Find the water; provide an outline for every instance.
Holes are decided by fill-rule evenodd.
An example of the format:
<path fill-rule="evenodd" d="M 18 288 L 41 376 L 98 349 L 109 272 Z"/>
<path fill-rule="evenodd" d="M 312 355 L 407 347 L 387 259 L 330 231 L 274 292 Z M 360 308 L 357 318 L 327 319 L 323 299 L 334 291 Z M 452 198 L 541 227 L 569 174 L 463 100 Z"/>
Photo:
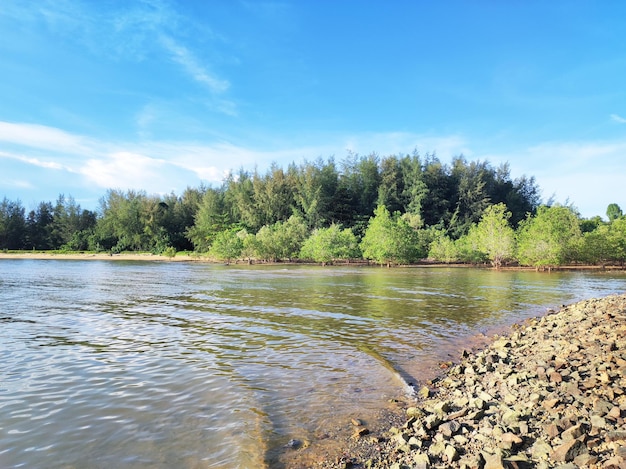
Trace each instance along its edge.
<path fill-rule="evenodd" d="M 351 417 L 372 418 L 390 399 L 407 393 L 407 381 L 416 384 L 431 376 L 438 362 L 456 354 L 476 336 L 544 312 L 549 307 L 626 290 L 624 273 L 543 273 L 441 268 L 390 269 L 347 267 L 216 266 L 204 264 L 45 260 L 0 260 L 0 468 L 232 468 L 287 467 L 298 452 L 284 447 L 293 438 L 329 452 Z"/>

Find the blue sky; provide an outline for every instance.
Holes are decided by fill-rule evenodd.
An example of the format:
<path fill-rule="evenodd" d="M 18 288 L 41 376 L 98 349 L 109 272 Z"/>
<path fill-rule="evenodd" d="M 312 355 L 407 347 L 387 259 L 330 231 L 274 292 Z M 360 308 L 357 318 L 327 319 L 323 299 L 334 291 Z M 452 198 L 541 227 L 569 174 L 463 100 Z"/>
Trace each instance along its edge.
<path fill-rule="evenodd" d="M 381 155 L 435 152 L 444 163 L 461 154 L 470 160 L 486 160 L 495 166 L 509 161 L 512 176 L 534 175 L 545 197 L 573 203 L 585 217 L 605 214 L 607 205 L 614 202 L 626 209 L 626 5 L 620 1 L 419 1 L 293 0 L 279 1 L 53 0 L 3 0 L 0 8 L 0 198 L 20 199 L 28 210 L 41 201 L 54 201 L 60 193 L 73 196 L 85 208 L 95 209 L 108 188 L 138 189 L 153 193 L 182 193 L 185 187 L 219 183 L 230 169 L 265 170 L 273 161 L 286 168 L 289 163 L 333 157 L 339 162 L 350 152 Z"/>

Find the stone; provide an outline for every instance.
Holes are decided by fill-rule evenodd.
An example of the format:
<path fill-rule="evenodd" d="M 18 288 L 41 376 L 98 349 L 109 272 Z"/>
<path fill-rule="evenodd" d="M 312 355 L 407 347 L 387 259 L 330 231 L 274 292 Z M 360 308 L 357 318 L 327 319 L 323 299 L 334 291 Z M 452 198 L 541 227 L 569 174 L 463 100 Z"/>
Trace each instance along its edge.
<path fill-rule="evenodd" d="M 482 455 L 485 461 L 483 469 L 505 469 L 503 460 L 502 455 L 498 453 L 494 454 L 491 454 L 483 452 Z"/>
<path fill-rule="evenodd" d="M 408 407 L 406 411 L 406 415 L 409 417 L 414 417 L 419 418 L 423 416 L 424 414 L 423 410 L 417 407 Z"/>
<path fill-rule="evenodd" d="M 574 458 L 587 451 L 585 445 L 579 440 L 570 440 L 556 447 L 553 451 L 550 456 L 554 461 L 561 462 L 569 462 L 574 460 Z"/>
<path fill-rule="evenodd" d="M 533 459 L 545 459 L 549 456 L 552 451 L 552 447 L 545 441 L 541 439 L 537 439 L 532 447 L 531 452 Z"/>
<path fill-rule="evenodd" d="M 563 380 L 562 376 L 559 372 L 555 371 L 551 373 L 550 374 L 549 378 L 551 382 L 557 383 L 561 383 Z"/>
<path fill-rule="evenodd" d="M 447 445 L 444 452 L 443 456 L 444 456 L 447 462 L 451 462 L 455 461 L 459 459 L 459 455 L 457 450 L 454 446 L 450 445 Z"/>
<path fill-rule="evenodd" d="M 453 436 L 456 432 L 458 432 L 461 427 L 460 423 L 454 420 L 453 421 L 449 421 L 444 423 L 439 426 L 439 431 L 445 436 L 449 438 Z"/>
<path fill-rule="evenodd" d="M 425 418 L 424 423 L 427 429 L 433 430 L 437 428 L 443 421 L 441 417 L 442 416 L 440 416 L 436 414 L 430 414 Z"/>
<path fill-rule="evenodd" d="M 606 428 L 606 420 L 598 415 L 592 415 L 590 418 L 591 423 L 592 427 L 599 429 L 603 429 Z"/>
<path fill-rule="evenodd" d="M 430 469 L 430 459 L 428 455 L 429 454 L 419 452 L 419 453 L 414 454 L 413 459 L 414 465 L 414 469 Z"/>
<path fill-rule="evenodd" d="M 434 456 L 439 456 L 443 454 L 445 452 L 446 446 L 445 442 L 437 442 L 433 444 L 428 448 L 428 453 Z"/>
<path fill-rule="evenodd" d="M 576 439 L 584 434 L 584 430 L 581 424 L 580 424 L 573 426 L 564 431 L 561 435 L 561 440 L 566 441 Z"/>

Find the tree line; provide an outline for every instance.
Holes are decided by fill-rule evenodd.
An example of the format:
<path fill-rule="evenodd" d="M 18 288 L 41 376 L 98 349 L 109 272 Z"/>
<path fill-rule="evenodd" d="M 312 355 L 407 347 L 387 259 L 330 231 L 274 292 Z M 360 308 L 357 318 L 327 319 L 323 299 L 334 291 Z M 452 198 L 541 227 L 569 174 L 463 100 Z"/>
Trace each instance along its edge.
<path fill-rule="evenodd" d="M 532 258 L 519 254 L 524 244 L 522 235 L 543 212 L 554 208 L 541 206 L 540 191 L 533 177 L 511 178 L 508 163 L 495 168 L 487 161 L 468 161 L 461 155 L 445 165 L 433 153 L 422 157 L 416 151 L 412 155 L 379 157 L 376 153 L 365 156 L 349 153 L 339 164 L 332 159 L 290 164 L 286 169 L 274 164 L 264 173 L 241 169 L 228 175 L 219 187 L 189 187 L 181 194 L 149 195 L 142 191 L 109 189 L 101 199 L 97 211 L 83 210 L 72 198 L 60 195 L 55 203 L 42 202 L 27 214 L 21 202 L 4 199 L 0 204 L 0 249 L 92 251 L 149 251 L 155 253 L 186 251 L 208 253 L 217 259 L 282 260 L 305 259 L 325 263 L 341 259 L 369 259 L 382 263 L 409 263 L 428 257 L 438 261 L 486 262 L 489 256 L 467 246 L 476 246 L 479 229 L 487 216 L 494 216 L 494 208 L 515 236 L 516 255 L 508 254 L 494 263 L 513 261 L 535 264 Z M 581 221 L 572 207 L 562 207 L 569 211 L 582 233 L 595 232 L 598 239 L 607 236 L 613 224 L 605 225 L 600 219 Z"/>

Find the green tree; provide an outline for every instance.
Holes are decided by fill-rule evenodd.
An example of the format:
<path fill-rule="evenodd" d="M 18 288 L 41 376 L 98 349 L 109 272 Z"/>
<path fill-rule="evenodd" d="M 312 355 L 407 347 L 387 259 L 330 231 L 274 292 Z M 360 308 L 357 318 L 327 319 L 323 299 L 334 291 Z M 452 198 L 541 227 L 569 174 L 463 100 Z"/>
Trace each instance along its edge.
<path fill-rule="evenodd" d="M 374 212 L 374 217 L 370 218 L 369 222 L 360 246 L 365 258 L 374 260 L 381 265 L 385 264 L 389 267 L 393 263 L 411 263 L 418 259 L 420 254 L 417 250 L 419 240 L 416 231 L 397 213 L 392 217 L 384 205 L 380 205 Z"/>
<path fill-rule="evenodd" d="M 462 155 L 453 160 L 453 164 L 450 177 L 456 193 L 454 198 L 455 204 L 449 223 L 448 230 L 453 238 L 458 238 L 467 233 L 472 225 L 478 221 L 489 204 L 489 198 L 486 183 L 490 169 L 487 163 L 478 161 L 468 163 Z"/>
<path fill-rule="evenodd" d="M 459 260 L 466 263 L 477 264 L 488 262 L 488 256 L 481 248 L 481 244 L 479 235 L 477 225 L 472 225 L 467 233 L 454 241 L 457 254 Z"/>
<path fill-rule="evenodd" d="M 550 268 L 562 265 L 573 259 L 577 244 L 580 240 L 581 234 L 577 216 L 569 206 L 555 205 L 550 207 L 540 206 L 535 217 L 530 217 L 521 223 L 518 232 L 518 259 L 520 263 L 538 268 Z"/>
<path fill-rule="evenodd" d="M 360 256 L 357 239 L 351 229 L 347 228 L 343 229 L 337 224 L 333 224 L 327 228 L 318 228 L 304 241 L 300 253 L 300 258 L 305 259 L 310 259 L 323 265 L 341 259 L 350 259 Z"/>
<path fill-rule="evenodd" d="M 447 228 L 452 215 L 451 210 L 451 202 L 454 202 L 456 198 L 456 189 L 451 179 L 448 167 L 440 162 L 441 161 L 434 154 L 426 156 L 422 175 L 422 180 L 426 186 L 427 190 L 421 202 L 421 217 L 425 226 L 433 226 L 441 228 Z"/>
<path fill-rule="evenodd" d="M 277 163 L 273 163 L 267 173 L 263 177 L 255 172 L 252 179 L 254 203 L 255 210 L 260 224 L 264 225 L 287 220 L 292 213 L 292 209 L 294 204 L 293 191 L 293 187 L 282 168 L 278 167 Z"/>
<path fill-rule="evenodd" d="M 136 251 L 145 250 L 150 250 L 149 238 L 145 230 L 147 218 L 144 209 L 146 196 L 145 192 L 130 190 L 126 192 L 118 190 L 109 190 L 106 195 L 100 201 L 100 214 L 95 231 L 95 243 L 102 248 L 120 252 L 126 250 Z"/>
<path fill-rule="evenodd" d="M 255 255 L 261 259 L 271 261 L 283 260 L 287 259 L 290 260 L 296 258 L 308 233 L 306 225 L 302 218 L 295 216 L 291 216 L 286 222 L 277 222 L 271 225 L 264 225 L 256 235 L 256 242 L 254 243 L 256 250 Z"/>
<path fill-rule="evenodd" d="M 616 252 L 616 246 L 612 243 L 613 239 L 610 235 L 610 227 L 607 225 L 598 225 L 595 230 L 584 233 L 581 244 L 581 251 L 578 255 L 582 261 L 589 264 L 599 264 L 604 265 L 613 260 Z"/>
<path fill-rule="evenodd" d="M 4 197 L 0 204 L 0 249 L 22 249 L 24 245 L 26 231 L 25 210 L 20 201 L 12 201 Z"/>
<path fill-rule="evenodd" d="M 612 256 L 611 260 L 619 263 L 623 266 L 626 261 L 626 218 L 623 217 L 613 220 L 609 227 L 609 231 L 608 235 L 611 248 Z"/>
<path fill-rule="evenodd" d="M 222 232 L 231 226 L 232 222 L 226 209 L 225 204 L 224 195 L 221 190 L 209 188 L 205 191 L 195 216 L 194 224 L 187 229 L 187 237 L 193 244 L 196 251 L 201 252 L 207 252 L 210 248 L 218 233 Z"/>
<path fill-rule="evenodd" d="M 385 205 L 392 214 L 398 211 L 402 211 L 404 208 L 403 204 L 404 184 L 403 174 L 401 162 L 396 156 L 390 156 L 382 159 L 380 166 L 380 183 L 378 187 L 378 191 L 377 206 Z"/>
<path fill-rule="evenodd" d="M 429 259 L 439 262 L 442 262 L 447 264 L 459 261 L 459 254 L 457 246 L 451 238 L 442 231 L 438 231 L 438 234 L 431 243 L 428 255 Z"/>
<path fill-rule="evenodd" d="M 25 233 L 25 247 L 29 249 L 35 249 L 44 250 L 53 249 L 53 245 L 51 237 L 52 224 L 54 220 L 54 210 L 51 202 L 40 202 L 35 210 L 31 210 L 26 218 Z"/>
<path fill-rule="evenodd" d="M 402 175 L 403 183 L 403 192 L 402 194 L 404 217 L 411 226 L 415 228 L 421 228 L 424 224 L 422 213 L 422 205 L 428 193 L 428 188 L 424 180 L 422 163 L 418 152 L 415 150 L 412 156 L 407 156 L 401 160 Z"/>
<path fill-rule="evenodd" d="M 297 208 L 301 213 L 309 228 L 312 229 L 321 227 L 334 217 L 332 202 L 337 189 L 338 179 L 338 174 L 332 160 L 326 164 L 320 159 L 314 163 L 304 162 L 299 168 L 293 167 L 292 172 L 294 181 L 294 200 Z"/>
<path fill-rule="evenodd" d="M 611 221 L 620 218 L 624 215 L 621 209 L 618 204 L 614 203 L 612 203 L 607 206 L 606 214 L 610 222 Z"/>
<path fill-rule="evenodd" d="M 214 240 L 210 249 L 210 254 L 217 259 L 225 261 L 228 265 L 233 259 L 235 260 L 239 258 L 243 250 L 244 246 L 243 240 L 239 233 L 240 230 L 234 229 L 229 229 L 221 232 L 216 235 Z"/>
<path fill-rule="evenodd" d="M 495 268 L 499 268 L 504 260 L 509 259 L 514 255 L 515 241 L 515 235 L 514 231 L 509 225 L 508 221 L 511 217 L 511 213 L 507 211 L 506 206 L 503 202 L 498 204 L 489 206 L 485 211 L 475 230 L 478 244 L 478 250 L 485 254 Z"/>

